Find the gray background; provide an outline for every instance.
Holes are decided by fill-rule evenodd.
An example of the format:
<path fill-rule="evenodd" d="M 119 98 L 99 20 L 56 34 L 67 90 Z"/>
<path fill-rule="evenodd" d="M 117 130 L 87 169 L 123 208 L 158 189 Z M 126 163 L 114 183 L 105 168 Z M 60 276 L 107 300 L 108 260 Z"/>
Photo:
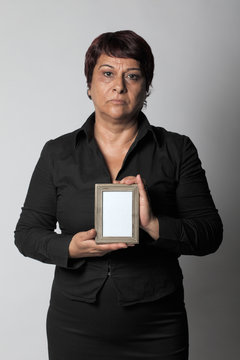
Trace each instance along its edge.
<path fill-rule="evenodd" d="M 223 360 L 240 358 L 239 343 L 239 254 L 238 224 L 239 218 L 239 158 L 240 72 L 239 66 L 240 2 L 232 0 L 150 0 L 146 1 L 128 0 L 115 1 L 45 0 L 0 0 L 0 91 L 1 151 L 1 258 L 0 357 L 5 360 L 47 360 L 47 348 L 45 332 L 45 319 L 54 267 L 21 256 L 13 244 L 13 233 L 27 189 L 31 174 L 44 144 L 48 140 L 80 127 L 93 108 L 86 95 L 86 83 L 83 73 L 84 55 L 91 41 L 102 32 L 131 29 L 143 36 L 151 46 L 157 62 L 152 93 L 148 101 L 147 115 L 151 123 L 165 127 L 170 130 L 189 135 L 197 147 L 205 169 L 215 202 L 224 222 L 225 230 L 224 243 L 216 254 L 205 257 L 181 257 L 181 263 L 185 277 L 185 289 L 190 331 L 190 360 Z"/>

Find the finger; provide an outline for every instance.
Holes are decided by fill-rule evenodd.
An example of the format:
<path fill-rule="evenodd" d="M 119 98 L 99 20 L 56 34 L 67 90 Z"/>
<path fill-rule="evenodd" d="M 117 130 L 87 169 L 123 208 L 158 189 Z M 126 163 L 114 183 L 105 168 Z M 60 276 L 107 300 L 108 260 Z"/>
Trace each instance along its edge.
<path fill-rule="evenodd" d="M 129 176 L 124 178 L 119 182 L 122 184 L 126 184 L 130 185 L 131 184 L 135 184 L 136 182 L 136 177 L 134 176 Z"/>
<path fill-rule="evenodd" d="M 125 249 L 129 246 L 125 243 L 114 243 L 110 244 L 98 244 L 96 245 L 99 250 L 106 251 L 112 251 L 121 249 Z"/>

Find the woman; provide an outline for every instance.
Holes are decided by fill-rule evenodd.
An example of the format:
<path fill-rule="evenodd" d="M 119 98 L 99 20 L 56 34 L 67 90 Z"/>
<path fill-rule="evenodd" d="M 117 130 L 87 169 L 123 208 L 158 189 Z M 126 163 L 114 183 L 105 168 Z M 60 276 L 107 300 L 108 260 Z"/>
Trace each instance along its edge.
<path fill-rule="evenodd" d="M 222 241 L 222 224 L 210 194 L 206 179 L 196 149 L 188 137 L 169 132 L 162 128 L 151 126 L 141 110 L 149 93 L 153 75 L 154 63 L 152 52 L 146 41 L 132 31 L 120 31 L 113 33 L 104 33 L 94 40 L 86 53 L 85 70 L 88 87 L 88 96 L 93 102 L 95 111 L 80 129 L 48 142 L 44 147 L 32 177 L 25 203 L 15 233 L 17 246 L 23 254 L 44 262 L 55 264 L 56 268 L 47 320 L 49 360 L 142 359 L 186 360 L 188 356 L 188 328 L 183 296 L 182 275 L 178 261 L 180 254 L 203 255 L 216 251 Z M 107 183 L 138 184 L 140 196 L 140 245 L 130 246 L 124 243 L 97 245 L 95 241 L 96 232 L 94 228 L 94 183 Z M 61 235 L 54 232 L 57 220 L 61 229 Z"/>

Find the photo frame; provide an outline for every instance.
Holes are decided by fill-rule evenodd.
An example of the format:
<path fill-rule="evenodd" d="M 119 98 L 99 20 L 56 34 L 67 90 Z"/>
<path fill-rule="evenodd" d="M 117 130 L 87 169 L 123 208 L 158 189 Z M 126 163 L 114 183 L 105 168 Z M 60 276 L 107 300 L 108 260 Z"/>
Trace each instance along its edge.
<path fill-rule="evenodd" d="M 95 228 L 97 232 L 96 243 L 111 243 L 122 242 L 131 244 L 135 244 L 139 243 L 139 193 L 137 184 L 128 185 L 122 184 L 95 184 Z"/>

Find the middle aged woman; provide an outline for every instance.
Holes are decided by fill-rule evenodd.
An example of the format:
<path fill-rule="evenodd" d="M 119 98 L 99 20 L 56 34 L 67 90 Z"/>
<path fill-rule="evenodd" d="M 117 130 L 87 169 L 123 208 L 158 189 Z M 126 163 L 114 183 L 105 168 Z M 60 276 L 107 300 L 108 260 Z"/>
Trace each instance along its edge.
<path fill-rule="evenodd" d="M 180 254 L 203 255 L 216 251 L 222 240 L 222 224 L 212 199 L 196 149 L 188 137 L 167 131 L 163 128 L 151 126 L 141 110 L 149 93 L 153 75 L 154 61 L 150 47 L 143 38 L 131 31 L 120 31 L 113 33 L 104 33 L 94 40 L 86 54 L 85 71 L 88 87 L 88 96 L 93 102 L 95 111 L 80 129 L 51 141 L 45 145 L 33 175 L 28 193 L 16 231 L 16 243 L 23 254 L 47 263 L 54 263 L 56 267 L 47 322 L 49 360 L 141 360 L 188 360 L 188 328 L 183 296 L 182 275 L 178 261 Z M 95 243 L 94 214 L 94 183 L 111 183 L 138 184 L 140 195 L 140 245 L 130 246 L 123 243 L 99 245 Z M 62 235 L 54 232 L 56 221 L 60 224 Z"/>

